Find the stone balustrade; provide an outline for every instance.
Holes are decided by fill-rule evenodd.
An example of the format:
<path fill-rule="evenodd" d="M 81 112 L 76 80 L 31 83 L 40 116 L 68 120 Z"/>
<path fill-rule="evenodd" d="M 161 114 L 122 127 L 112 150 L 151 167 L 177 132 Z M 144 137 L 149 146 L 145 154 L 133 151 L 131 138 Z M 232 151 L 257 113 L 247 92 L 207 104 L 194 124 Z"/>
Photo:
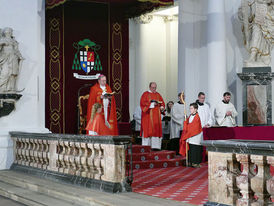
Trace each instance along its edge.
<path fill-rule="evenodd" d="M 255 206 L 274 205 L 274 178 L 271 174 L 270 169 L 274 167 L 274 141 L 259 141 L 237 140 L 218 140 L 214 141 L 203 141 L 202 144 L 207 147 L 208 153 L 208 170 L 209 174 L 208 178 L 209 182 L 209 202 L 204 205 L 220 205 Z"/>
<path fill-rule="evenodd" d="M 14 162 L 11 169 L 29 173 L 51 179 L 60 181 L 61 180 L 71 183 L 98 188 L 105 191 L 115 192 L 130 191 L 131 189 L 126 180 L 126 153 L 127 147 L 131 144 L 130 139 L 132 138 L 125 136 L 96 136 L 55 134 L 40 134 L 16 132 L 9 132 L 14 143 Z"/>

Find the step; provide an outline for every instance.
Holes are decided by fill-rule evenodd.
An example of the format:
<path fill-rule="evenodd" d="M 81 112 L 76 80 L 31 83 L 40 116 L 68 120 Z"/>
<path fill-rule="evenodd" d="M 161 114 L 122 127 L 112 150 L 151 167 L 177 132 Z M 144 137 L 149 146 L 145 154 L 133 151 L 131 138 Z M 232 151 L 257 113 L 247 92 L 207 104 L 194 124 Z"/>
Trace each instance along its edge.
<path fill-rule="evenodd" d="M 132 145 L 132 153 L 147 153 L 151 152 L 151 147 L 149 146 L 136 145 Z"/>
<path fill-rule="evenodd" d="M 65 184 L 52 181 L 11 170 L 2 170 L 0 173 L 0 195 L 19 202 L 26 205 L 33 206 L 82 206 L 88 205 L 99 206 L 137 206 L 144 205 L 155 206 L 164 205 L 175 206 L 190 205 L 179 202 L 163 199 L 131 192 L 114 194 L 88 188 L 75 186 L 70 184 Z M 57 198 L 53 196 L 59 196 Z"/>
<path fill-rule="evenodd" d="M 172 159 L 176 156 L 176 152 L 172 151 L 162 150 L 164 151 L 153 151 L 149 153 L 133 153 L 132 157 L 133 161 L 140 161 L 153 160 L 157 160 Z"/>
<path fill-rule="evenodd" d="M 176 167 L 181 166 L 185 164 L 185 158 L 180 156 L 178 156 L 173 159 L 156 160 L 138 161 L 134 161 L 133 164 L 133 169 L 144 169 L 155 168 L 159 168 Z"/>
<path fill-rule="evenodd" d="M 41 193 L 35 192 L 10 184 L 0 181 L 0 195 L 11 199 L 29 206 L 50 206 L 54 205 L 63 206 L 82 206 L 79 204 L 71 203 L 64 200 L 61 200 Z"/>
<path fill-rule="evenodd" d="M 38 197 L 40 193 L 50 198 L 54 198 L 59 199 L 62 203 L 62 201 L 66 201 L 68 205 L 77 205 L 86 206 L 95 205 L 92 203 L 95 200 L 79 193 L 69 190 L 68 187 L 72 188 L 76 186 L 68 185 L 64 184 L 62 185 L 58 183 L 50 181 L 50 185 L 48 180 L 44 179 L 40 179 L 36 177 L 31 176 L 18 172 L 10 171 L 6 172 L 1 170 L 0 175 L 0 183 L 4 184 L 8 184 L 14 187 L 18 187 L 23 189 L 25 191 L 30 191 L 37 194 Z M 0 193 L 0 195 L 1 195 L 5 196 L 9 198 L 11 197 Z M 0 184 L 0 190 L 2 189 L 3 190 L 2 186 Z M 86 188 L 84 188 L 88 191 L 90 189 Z M 23 203 L 26 204 L 28 203 Z"/>

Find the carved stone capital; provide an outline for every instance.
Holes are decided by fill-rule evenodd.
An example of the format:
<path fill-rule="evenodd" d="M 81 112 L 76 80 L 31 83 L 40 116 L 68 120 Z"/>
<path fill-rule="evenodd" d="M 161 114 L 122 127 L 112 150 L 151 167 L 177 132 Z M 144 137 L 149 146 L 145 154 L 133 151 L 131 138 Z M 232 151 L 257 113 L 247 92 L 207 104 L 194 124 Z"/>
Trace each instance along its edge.
<path fill-rule="evenodd" d="M 153 16 L 152 15 L 144 14 L 140 16 L 135 18 L 134 17 L 134 21 L 139 24 L 148 24 L 153 20 Z"/>

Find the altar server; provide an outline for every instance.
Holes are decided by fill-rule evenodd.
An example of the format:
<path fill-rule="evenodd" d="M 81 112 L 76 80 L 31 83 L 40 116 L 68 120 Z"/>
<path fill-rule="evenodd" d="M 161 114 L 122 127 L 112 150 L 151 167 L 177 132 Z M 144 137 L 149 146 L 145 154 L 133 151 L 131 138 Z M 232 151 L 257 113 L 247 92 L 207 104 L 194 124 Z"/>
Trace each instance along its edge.
<path fill-rule="evenodd" d="M 102 105 L 98 103 L 94 103 L 96 104 L 93 104 L 91 113 L 91 117 L 87 125 L 86 130 L 87 130 L 89 135 L 93 136 L 102 135 L 111 135 L 111 131 L 110 129 L 105 123 L 104 115 L 102 113 Z"/>
<path fill-rule="evenodd" d="M 201 146 L 202 136 L 202 130 L 201 121 L 198 112 L 198 107 L 197 103 L 194 103 L 190 104 L 190 112 L 191 114 L 184 123 L 184 126 L 180 141 L 180 154 L 187 157 L 187 165 L 189 166 L 196 167 L 200 167 L 200 164 L 202 160 L 202 155 L 203 147 Z"/>
<path fill-rule="evenodd" d="M 177 154 L 179 154 L 179 149 L 180 131 L 184 130 L 183 129 L 183 124 L 185 116 L 184 109 L 184 104 L 180 98 L 181 93 L 179 93 L 178 96 L 179 101 L 175 103 L 171 110 L 171 115 L 170 134 L 170 150 L 176 151 Z"/>
<path fill-rule="evenodd" d="M 202 128 L 207 127 L 208 127 L 212 126 L 213 122 L 212 117 L 209 106 L 206 102 L 205 104 L 205 94 L 203 92 L 199 92 L 198 96 L 198 100 L 197 98 L 196 102 L 198 105 L 198 112 L 201 122 Z"/>
<path fill-rule="evenodd" d="M 233 104 L 231 102 L 230 104 L 231 95 L 229 92 L 225 92 L 223 95 L 223 99 L 216 107 L 214 115 L 215 115 L 216 121 L 219 126 L 223 126 L 230 127 L 236 126 L 236 122 L 235 118 L 238 114 Z"/>

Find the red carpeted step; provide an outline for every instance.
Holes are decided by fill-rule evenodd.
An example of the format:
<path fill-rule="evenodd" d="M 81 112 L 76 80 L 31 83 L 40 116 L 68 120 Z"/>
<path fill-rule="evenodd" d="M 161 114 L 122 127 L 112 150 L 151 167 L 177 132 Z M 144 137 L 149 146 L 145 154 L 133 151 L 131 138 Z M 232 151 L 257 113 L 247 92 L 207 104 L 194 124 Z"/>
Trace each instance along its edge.
<path fill-rule="evenodd" d="M 133 161 L 133 168 L 136 169 L 143 169 L 156 168 L 160 168 L 175 167 L 182 166 L 185 159 L 184 157 L 179 156 L 172 159 L 155 160 L 139 161 Z"/>
<path fill-rule="evenodd" d="M 136 145 L 132 145 L 132 153 L 147 153 L 151 152 L 151 147 L 149 146 Z"/>
<path fill-rule="evenodd" d="M 153 151 L 149 153 L 133 153 L 133 161 L 141 161 L 152 160 L 156 160 L 173 159 L 175 157 L 176 153 L 174 151 L 170 151 L 164 150 L 162 151 Z"/>

